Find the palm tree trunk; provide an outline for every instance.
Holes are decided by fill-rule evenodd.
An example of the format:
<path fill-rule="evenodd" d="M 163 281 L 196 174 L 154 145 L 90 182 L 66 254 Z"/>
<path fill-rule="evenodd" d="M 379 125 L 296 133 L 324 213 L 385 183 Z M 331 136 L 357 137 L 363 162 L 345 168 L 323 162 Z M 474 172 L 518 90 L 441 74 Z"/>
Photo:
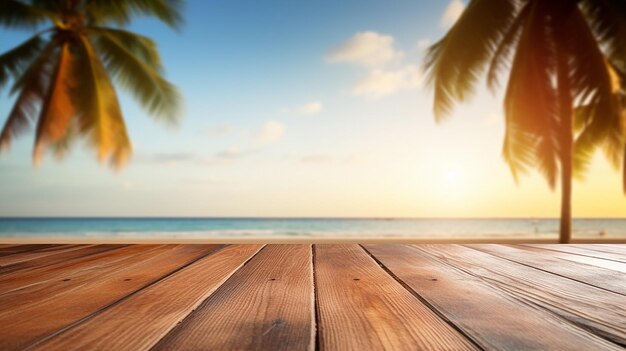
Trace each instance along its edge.
<path fill-rule="evenodd" d="M 567 58 L 561 51 L 557 56 L 557 78 L 559 101 L 560 136 L 559 140 L 560 146 L 561 184 L 561 210 L 559 243 L 569 243 L 571 239 L 571 209 L 573 161 L 573 114 L 571 88 Z"/>

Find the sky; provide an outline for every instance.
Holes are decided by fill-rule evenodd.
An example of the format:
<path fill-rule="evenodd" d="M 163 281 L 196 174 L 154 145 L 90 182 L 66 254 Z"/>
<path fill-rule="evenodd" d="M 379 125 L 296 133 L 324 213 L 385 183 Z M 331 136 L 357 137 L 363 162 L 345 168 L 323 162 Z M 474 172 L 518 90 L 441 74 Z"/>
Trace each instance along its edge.
<path fill-rule="evenodd" d="M 501 155 L 503 132 L 502 93 L 490 94 L 482 84 L 470 102 L 457 106 L 448 120 L 435 124 L 432 109 L 432 95 L 424 84 L 422 65 L 424 49 L 441 38 L 466 7 L 462 0 L 402 0 L 392 1 L 367 0 L 317 1 L 189 0 L 184 11 L 185 25 L 177 32 L 151 19 L 137 19 L 129 28 L 157 40 L 168 79 L 178 87 L 185 100 L 176 129 L 150 117 L 126 94 L 120 90 L 122 108 L 133 144 L 133 160 L 118 172 L 97 161 L 94 151 L 79 143 L 61 162 L 49 155 L 39 167 L 32 166 L 33 132 L 23 135 L 0 159 L 0 216 L 158 216 L 277 217 L 559 217 L 559 194 L 534 172 L 515 182 Z M 574 182 L 573 212 L 576 217 L 626 217 L 626 198 L 622 195 L 620 175 L 598 154 L 585 180 Z M 29 32 L 1 31 L 0 53 L 28 38 Z M 0 121 L 4 121 L 14 99 L 6 90 L 0 91 Z"/>

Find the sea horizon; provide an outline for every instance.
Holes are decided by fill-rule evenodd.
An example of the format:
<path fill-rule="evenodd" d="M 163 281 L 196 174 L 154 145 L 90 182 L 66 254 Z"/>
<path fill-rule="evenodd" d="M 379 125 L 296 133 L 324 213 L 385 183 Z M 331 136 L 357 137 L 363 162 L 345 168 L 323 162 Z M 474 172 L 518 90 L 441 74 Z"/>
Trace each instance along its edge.
<path fill-rule="evenodd" d="M 0 217 L 0 240 L 11 240 L 16 238 L 44 240 L 99 240 L 108 241 L 122 240 L 151 241 L 254 240 L 378 240 L 382 241 L 423 240 L 466 240 L 481 239 L 504 240 L 549 240 L 558 238 L 559 218 L 518 217 L 514 218 L 403 218 L 379 217 L 375 218 L 305 217 L 113 217 L 60 217 Z M 573 238 L 603 240 L 626 240 L 626 218 L 574 218 L 572 228 Z"/>

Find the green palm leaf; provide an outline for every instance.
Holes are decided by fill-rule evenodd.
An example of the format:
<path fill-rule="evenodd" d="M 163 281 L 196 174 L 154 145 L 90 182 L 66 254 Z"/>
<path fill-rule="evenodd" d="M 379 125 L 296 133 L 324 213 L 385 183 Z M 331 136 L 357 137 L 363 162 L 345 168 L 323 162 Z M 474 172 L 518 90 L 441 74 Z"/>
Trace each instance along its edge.
<path fill-rule="evenodd" d="M 617 168 L 621 164 L 624 141 L 622 127 L 622 111 L 626 106 L 622 106 L 619 96 L 619 84 L 617 72 L 604 56 L 587 22 L 579 11 L 571 16 L 568 31 L 574 39 L 569 42 L 569 48 L 573 68 L 571 73 L 572 91 L 577 100 L 586 102 L 583 108 L 577 109 L 577 126 L 580 132 L 575 144 L 575 171 L 580 173 L 585 170 L 596 147 L 601 146 L 610 162 Z"/>
<path fill-rule="evenodd" d="M 119 167 L 125 163 L 131 152 L 131 146 L 114 89 L 107 75 L 105 68 L 96 53 L 95 49 L 87 37 L 83 36 L 80 39 L 80 53 L 82 57 L 77 64 L 77 73 L 82 79 L 78 80 L 77 90 L 82 93 L 75 95 L 81 97 L 77 103 L 79 119 L 78 128 L 82 134 L 87 135 L 92 145 L 96 148 L 101 161 L 109 160 L 112 166 Z"/>
<path fill-rule="evenodd" d="M 554 48 L 554 40 L 548 30 L 548 18 L 541 2 L 534 1 L 530 6 L 529 14 L 517 45 L 505 98 L 506 133 L 503 150 L 503 154 L 515 177 L 520 173 L 525 171 L 530 167 L 537 167 L 543 174 L 552 188 L 556 185 L 558 149 L 556 143 L 558 128 L 556 121 L 557 110 L 556 99 L 557 93 L 551 82 L 550 76 L 556 69 L 554 62 L 548 59 Z"/>
<path fill-rule="evenodd" d="M 617 57 L 622 59 L 626 59 L 626 41 L 623 39 L 626 38 L 626 2 L 622 0 L 582 0 L 581 5 L 594 30 L 595 36 L 602 45 L 606 46 L 608 55 L 613 58 Z"/>
<path fill-rule="evenodd" d="M 110 28 L 102 25 L 112 23 L 122 26 L 128 25 L 134 16 L 153 16 L 172 27 L 178 28 L 182 23 L 181 11 L 183 0 L 98 0 L 76 1 L 38 0 L 0 0 L 0 26 L 15 28 L 35 28 L 47 20 L 53 24 L 52 28 L 38 33 L 22 44 L 0 56 L 0 88 L 13 81 L 12 93 L 17 94 L 17 98 L 0 135 L 0 149 L 7 149 L 13 139 L 33 124 L 37 125 L 33 156 L 35 161 L 40 160 L 45 150 L 51 148 L 57 156 L 64 154 L 76 138 L 84 137 L 97 149 L 100 160 L 109 160 L 113 166 L 121 166 L 130 155 L 131 146 L 112 80 L 129 91 L 151 115 L 173 122 L 178 120 L 179 95 L 175 87 L 163 77 L 163 67 L 155 42 L 147 37 L 130 32 L 122 28 Z"/>
<path fill-rule="evenodd" d="M 183 1 L 181 0 L 90 0 L 86 6 L 86 11 L 93 23 L 98 25 L 113 22 L 122 25 L 128 24 L 133 16 L 143 15 L 156 17 L 173 28 L 179 28 L 182 23 L 182 16 L 180 11 Z"/>
<path fill-rule="evenodd" d="M 90 27 L 89 31 L 94 34 L 96 38 L 101 35 L 113 39 L 116 43 L 121 44 L 124 48 L 150 67 L 160 73 L 163 71 L 163 67 L 158 50 L 157 44 L 151 39 L 145 36 L 121 29 L 105 27 Z"/>
<path fill-rule="evenodd" d="M 46 82 L 49 78 L 49 72 L 47 63 L 55 48 L 54 44 L 50 43 L 14 84 L 13 91 L 19 92 L 17 99 L 8 117 L 0 134 L 0 150 L 4 150 L 8 149 L 12 140 L 28 129 L 31 124 L 35 121 L 38 115 L 38 107 L 43 101 L 46 89 Z"/>
<path fill-rule="evenodd" d="M 11 77 L 19 79 L 24 70 L 41 51 L 46 42 L 37 34 L 22 44 L 7 52 L 1 55 L 0 56 L 0 91 Z"/>
<path fill-rule="evenodd" d="M 50 14 L 40 8 L 31 5 L 22 1 L 14 0 L 2 0 L 0 3 L 0 25 L 9 28 L 32 29 L 50 19 Z"/>
<path fill-rule="evenodd" d="M 449 31 L 444 38 L 429 48 L 425 61 L 429 85 L 434 88 L 435 100 L 434 110 L 437 121 L 443 119 L 450 111 L 455 100 L 463 101 L 474 91 L 475 85 L 487 62 L 500 41 L 507 33 L 515 18 L 517 12 L 514 0 L 475 0 L 470 3 L 456 23 Z"/>
<path fill-rule="evenodd" d="M 616 167 L 622 164 L 624 189 L 626 193 L 626 39 L 626 0 L 590 0 L 568 1 L 527 0 L 521 1 L 491 0 L 473 0 L 458 21 L 442 40 L 431 47 L 426 58 L 429 80 L 434 90 L 435 117 L 439 121 L 452 107 L 454 102 L 463 100 L 473 91 L 478 77 L 488 64 L 487 85 L 493 89 L 498 85 L 499 74 L 510 64 L 510 73 L 504 102 L 506 122 L 503 155 L 517 181 L 519 174 L 531 168 L 538 169 L 554 190 L 560 172 L 562 195 L 560 242 L 569 242 L 571 233 L 571 176 L 582 177 L 596 149 L 601 147 L 609 160 Z"/>
<path fill-rule="evenodd" d="M 514 21 L 501 40 L 493 54 L 489 66 L 487 77 L 487 84 L 490 89 L 494 90 L 499 86 L 498 76 L 505 67 L 510 58 L 512 52 L 520 36 L 525 22 L 532 6 L 527 3 L 519 13 Z"/>
<path fill-rule="evenodd" d="M 138 36 L 133 37 L 131 33 L 114 30 L 100 29 L 95 32 L 95 42 L 103 58 L 107 70 L 115 80 L 137 98 L 143 106 L 153 115 L 164 118 L 170 122 L 176 122 L 178 115 L 179 96 L 174 86 L 162 77 L 159 72 L 161 68 L 158 54 L 153 43 L 144 37 Z"/>

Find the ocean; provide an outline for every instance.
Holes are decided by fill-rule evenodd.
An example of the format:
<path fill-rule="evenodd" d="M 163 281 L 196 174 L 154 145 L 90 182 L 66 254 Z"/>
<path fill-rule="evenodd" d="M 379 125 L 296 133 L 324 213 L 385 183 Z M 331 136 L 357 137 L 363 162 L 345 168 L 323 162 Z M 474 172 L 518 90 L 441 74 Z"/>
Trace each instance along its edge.
<path fill-rule="evenodd" d="M 320 238 L 373 238 L 377 239 L 396 238 L 418 239 L 423 238 L 451 239 L 490 238 L 496 239 L 519 238 L 549 239 L 557 237 L 559 219 L 389 219 L 269 218 L 91 218 L 0 218 L 0 238 L 22 238 L 27 239 L 53 237 L 72 238 L 176 239 L 231 238 L 274 238 L 295 237 L 311 239 Z M 626 239 L 626 219 L 574 219 L 573 224 L 573 237 L 586 238 Z"/>

